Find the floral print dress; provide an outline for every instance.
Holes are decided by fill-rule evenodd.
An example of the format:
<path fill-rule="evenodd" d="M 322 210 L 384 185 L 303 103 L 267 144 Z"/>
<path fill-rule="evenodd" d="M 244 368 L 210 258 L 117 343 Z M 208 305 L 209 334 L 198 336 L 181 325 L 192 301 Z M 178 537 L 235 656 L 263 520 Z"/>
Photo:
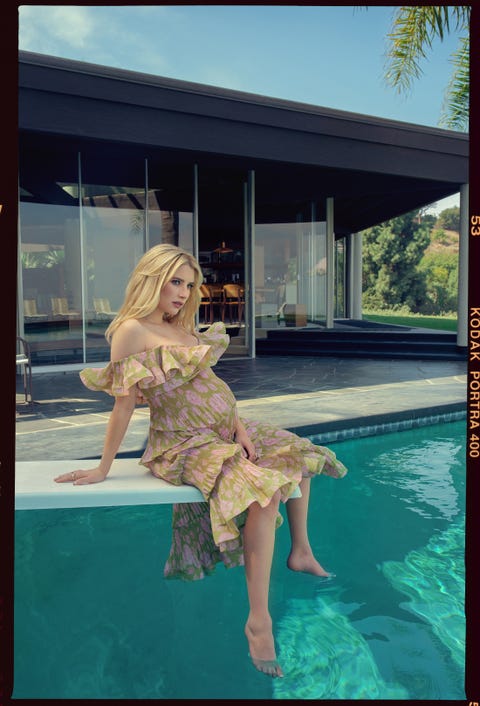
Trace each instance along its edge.
<path fill-rule="evenodd" d="M 241 419 L 255 447 L 259 459 L 254 463 L 248 460 L 234 436 L 238 412 L 235 399 L 228 385 L 215 374 L 212 368 L 228 346 L 229 338 L 222 322 L 217 322 L 201 333 L 197 333 L 198 346 L 161 345 L 110 363 L 104 369 L 86 368 L 79 375 L 89 389 L 104 391 L 113 396 L 127 395 L 130 387 L 137 384 L 150 407 L 150 425 L 148 442 L 140 463 L 149 468 L 154 475 L 174 484 L 187 484 L 198 487 L 206 502 L 174 504 L 173 509 L 173 527 L 172 544 L 164 571 L 166 578 L 199 579 L 212 572 L 219 561 L 230 567 L 243 564 L 242 530 L 249 505 L 256 501 L 262 506 L 266 506 L 276 491 L 280 489 L 282 502 L 286 502 L 302 479 L 323 473 L 340 479 L 348 471 L 331 450 L 268 423 Z M 282 523 L 282 516 L 278 512 L 277 527 Z"/>

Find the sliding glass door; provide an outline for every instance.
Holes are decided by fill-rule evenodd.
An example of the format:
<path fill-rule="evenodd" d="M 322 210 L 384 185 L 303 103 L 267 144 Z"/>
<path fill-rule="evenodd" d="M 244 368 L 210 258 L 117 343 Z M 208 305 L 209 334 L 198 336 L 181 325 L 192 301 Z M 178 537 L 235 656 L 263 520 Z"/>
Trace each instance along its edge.
<path fill-rule="evenodd" d="M 258 335 L 262 336 L 265 329 L 281 327 L 302 327 L 311 324 L 324 324 L 326 317 L 326 226 L 325 221 L 316 221 L 314 204 L 307 204 L 301 209 L 288 222 L 264 222 L 257 219 L 255 226 L 255 251 L 254 255 L 255 271 L 255 324 Z"/>

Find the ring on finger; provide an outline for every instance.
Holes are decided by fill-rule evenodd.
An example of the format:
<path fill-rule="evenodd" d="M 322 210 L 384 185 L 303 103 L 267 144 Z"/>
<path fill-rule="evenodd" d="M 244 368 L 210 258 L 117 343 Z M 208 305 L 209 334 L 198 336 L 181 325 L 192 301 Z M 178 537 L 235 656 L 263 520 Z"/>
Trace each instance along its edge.
<path fill-rule="evenodd" d="M 76 473 L 75 472 L 71 472 L 71 477 L 72 481 L 75 481 L 76 477 Z"/>

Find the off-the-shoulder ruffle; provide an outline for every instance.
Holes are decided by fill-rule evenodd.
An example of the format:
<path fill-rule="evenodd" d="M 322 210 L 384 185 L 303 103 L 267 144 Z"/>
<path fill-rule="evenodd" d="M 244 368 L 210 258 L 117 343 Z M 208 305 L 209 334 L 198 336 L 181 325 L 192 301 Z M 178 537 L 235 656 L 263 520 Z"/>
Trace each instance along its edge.
<path fill-rule="evenodd" d="M 142 389 L 164 385 L 166 390 L 171 390 L 189 380 L 201 370 L 215 365 L 228 346 L 229 338 L 223 322 L 216 322 L 205 331 L 197 334 L 199 344 L 194 346 L 172 345 L 162 345 L 126 357 L 118 361 L 112 361 L 104 368 L 85 368 L 79 374 L 84 385 L 90 389 L 105 392 L 113 396 L 126 396 L 132 386 L 137 384 Z"/>

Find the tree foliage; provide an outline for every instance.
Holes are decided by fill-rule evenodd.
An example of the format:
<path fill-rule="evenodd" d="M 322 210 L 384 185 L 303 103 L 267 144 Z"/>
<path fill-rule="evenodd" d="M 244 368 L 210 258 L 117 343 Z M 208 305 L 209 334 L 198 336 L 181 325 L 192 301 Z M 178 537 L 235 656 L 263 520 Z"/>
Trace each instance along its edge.
<path fill-rule="evenodd" d="M 458 232 L 460 231 L 460 210 L 458 206 L 455 206 L 450 208 L 444 209 L 440 214 L 438 220 L 437 225 L 441 228 Z"/>
<path fill-rule="evenodd" d="M 456 311 L 458 296 L 458 253 L 444 249 L 426 250 L 431 242 L 442 242 L 437 238 L 438 233 L 445 233 L 437 228 L 444 222 L 449 230 L 458 230 L 454 223 L 459 211 L 458 206 L 443 210 L 437 219 L 423 215 L 420 209 L 363 231 L 363 308 L 371 310 L 389 310 L 415 313 L 425 315 L 441 315 Z"/>
<path fill-rule="evenodd" d="M 471 6 L 401 6 L 396 8 L 391 31 L 386 37 L 389 41 L 384 74 L 386 82 L 400 92 L 410 92 L 414 82 L 422 75 L 421 61 L 426 59 L 428 51 L 431 50 L 435 39 L 443 40 L 448 33 L 459 32 L 459 45 L 451 57 L 453 72 L 445 91 L 442 113 L 438 123 L 448 128 L 466 131 L 468 127 L 469 109 L 469 52 L 470 48 L 469 29 Z"/>
<path fill-rule="evenodd" d="M 416 270 L 430 241 L 430 230 L 428 225 L 422 223 L 417 210 L 363 231 L 363 304 L 366 308 L 395 310 L 406 306 L 412 311 L 417 311 L 426 298 L 425 276 Z"/>
<path fill-rule="evenodd" d="M 457 309 L 458 291 L 458 257 L 456 253 L 448 252 L 426 253 L 419 265 L 419 272 L 425 275 L 426 298 L 419 308 L 418 313 L 427 315 L 448 313 Z"/>

